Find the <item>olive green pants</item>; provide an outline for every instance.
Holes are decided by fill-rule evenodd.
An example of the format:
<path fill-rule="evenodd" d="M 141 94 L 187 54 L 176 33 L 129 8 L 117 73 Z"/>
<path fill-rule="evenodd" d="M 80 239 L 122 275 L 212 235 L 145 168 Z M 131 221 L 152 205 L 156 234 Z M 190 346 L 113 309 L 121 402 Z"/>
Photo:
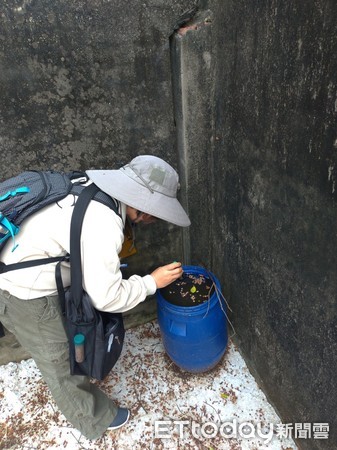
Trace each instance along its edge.
<path fill-rule="evenodd" d="M 101 436 L 113 420 L 117 412 L 117 406 L 95 385 L 91 383 L 89 377 L 70 375 L 68 342 L 64 327 L 58 296 L 52 296 L 29 300 L 21 300 L 5 291 L 0 290 L 0 320 L 6 328 L 14 334 L 19 342 L 32 356 L 50 390 L 57 405 L 68 421 L 86 437 L 92 440 Z"/>

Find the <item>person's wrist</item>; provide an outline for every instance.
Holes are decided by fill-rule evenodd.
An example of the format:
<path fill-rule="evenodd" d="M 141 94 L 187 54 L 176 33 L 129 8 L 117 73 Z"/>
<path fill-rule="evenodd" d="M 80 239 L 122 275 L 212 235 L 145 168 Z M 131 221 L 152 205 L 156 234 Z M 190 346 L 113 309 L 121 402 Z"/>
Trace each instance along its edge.
<path fill-rule="evenodd" d="M 156 292 L 157 288 L 156 279 L 150 274 L 143 277 L 144 281 L 147 291 L 147 295 L 152 295 Z"/>

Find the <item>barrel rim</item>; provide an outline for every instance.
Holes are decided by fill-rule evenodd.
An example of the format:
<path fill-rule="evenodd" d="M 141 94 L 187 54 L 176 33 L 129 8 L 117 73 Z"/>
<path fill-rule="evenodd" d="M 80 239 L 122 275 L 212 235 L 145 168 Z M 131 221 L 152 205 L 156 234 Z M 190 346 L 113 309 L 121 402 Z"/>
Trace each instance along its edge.
<path fill-rule="evenodd" d="M 216 290 L 208 300 L 198 305 L 192 306 L 181 306 L 173 304 L 166 300 L 161 293 L 161 289 L 158 289 L 156 295 L 157 293 L 157 301 L 162 302 L 167 309 L 173 312 L 178 312 L 183 315 L 189 316 L 196 315 L 205 310 L 207 311 L 215 306 L 220 299 L 217 298 Z M 210 271 L 204 268 L 199 266 L 189 265 L 182 265 L 184 272 L 194 274 L 201 273 L 209 278 L 212 276 L 215 283 L 218 289 L 221 290 L 221 286 L 219 281 L 217 277 Z"/>

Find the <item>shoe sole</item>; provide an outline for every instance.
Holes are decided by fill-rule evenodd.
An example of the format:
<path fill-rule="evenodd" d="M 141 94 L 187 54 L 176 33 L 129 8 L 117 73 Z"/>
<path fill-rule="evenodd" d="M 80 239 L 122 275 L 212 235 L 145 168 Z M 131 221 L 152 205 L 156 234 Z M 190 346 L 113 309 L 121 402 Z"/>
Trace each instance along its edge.
<path fill-rule="evenodd" d="M 121 424 L 117 426 L 113 427 L 108 427 L 107 430 L 112 431 L 114 431 L 122 427 L 129 421 L 130 415 L 130 411 L 128 411 L 128 414 L 126 420 Z"/>

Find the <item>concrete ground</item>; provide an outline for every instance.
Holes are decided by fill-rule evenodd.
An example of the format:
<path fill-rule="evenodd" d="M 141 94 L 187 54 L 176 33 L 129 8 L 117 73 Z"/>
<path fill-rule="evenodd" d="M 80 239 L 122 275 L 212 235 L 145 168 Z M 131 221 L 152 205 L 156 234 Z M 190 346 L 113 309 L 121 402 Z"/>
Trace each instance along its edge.
<path fill-rule="evenodd" d="M 113 370 L 104 382 L 99 383 L 102 389 L 120 405 L 131 409 L 131 418 L 127 425 L 115 432 L 106 432 L 99 440 L 91 441 L 86 439 L 66 421 L 54 402 L 32 359 L 0 366 L 0 449 L 35 449 L 152 450 L 170 449 L 235 450 L 288 450 L 297 449 L 293 440 L 284 431 L 284 426 L 249 372 L 237 348 L 231 341 L 222 360 L 216 368 L 206 374 L 190 374 L 177 368 L 163 350 L 158 323 L 154 320 L 127 331 L 123 353 Z"/>

